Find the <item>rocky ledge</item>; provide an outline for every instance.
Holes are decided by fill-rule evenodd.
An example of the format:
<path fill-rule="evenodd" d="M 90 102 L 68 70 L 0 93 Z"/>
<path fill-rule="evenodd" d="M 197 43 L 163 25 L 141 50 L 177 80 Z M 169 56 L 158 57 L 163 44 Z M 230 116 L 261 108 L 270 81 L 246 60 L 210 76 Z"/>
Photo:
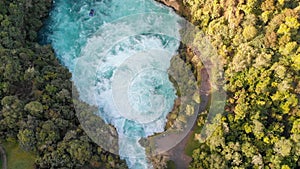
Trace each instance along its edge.
<path fill-rule="evenodd" d="M 156 1 L 174 9 L 175 12 L 181 16 L 187 18 L 185 19 L 189 19 L 190 13 L 189 8 L 188 8 L 184 5 L 183 0 L 156 0 Z"/>

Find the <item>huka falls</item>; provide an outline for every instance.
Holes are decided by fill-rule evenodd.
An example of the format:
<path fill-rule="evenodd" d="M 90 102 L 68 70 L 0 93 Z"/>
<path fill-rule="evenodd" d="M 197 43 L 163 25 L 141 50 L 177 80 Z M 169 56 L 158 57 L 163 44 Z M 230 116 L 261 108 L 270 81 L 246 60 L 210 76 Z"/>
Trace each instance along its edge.
<path fill-rule="evenodd" d="M 0 0 L 0 169 L 189 169 L 259 168 L 277 169 L 300 169 L 300 0 L 105 0 Z"/>
<path fill-rule="evenodd" d="M 172 111 L 175 101 L 179 95 L 184 95 L 185 88 L 180 88 L 188 81 L 173 79 L 169 73 L 172 59 L 177 53 L 181 40 L 180 30 L 181 30 L 180 18 L 172 9 L 152 0 L 55 0 L 48 19 L 40 33 L 41 44 L 51 44 L 60 62 L 69 69 L 72 74 L 72 79 L 80 100 L 95 108 L 92 113 L 101 119 L 106 125 L 110 125 L 112 129 L 116 131 L 117 151 L 111 150 L 113 146 L 100 145 L 106 150 L 119 155 L 121 159 L 125 160 L 130 169 L 142 169 L 153 168 L 147 157 L 147 151 L 142 141 L 165 131 L 168 114 Z M 95 140 L 102 139 L 103 144 L 112 144 L 114 141 L 105 136 L 98 136 L 94 133 Z M 194 106 L 190 105 L 181 108 L 193 119 Z M 168 143 L 168 139 L 163 139 L 156 142 L 171 147 Z M 176 145 L 181 137 L 174 137 L 172 144 Z M 194 100 L 198 101 L 197 95 L 193 95 Z M 99 127 L 97 124 L 87 128 Z M 182 117 L 179 122 L 187 121 Z M 187 98 L 181 102 L 190 102 Z M 185 76 L 179 73 L 178 78 Z M 101 128 L 98 132 L 104 133 Z M 175 68 L 180 66 L 173 64 Z M 176 90 L 182 90 L 181 94 Z M 188 129 L 192 125 L 184 127 Z M 186 76 L 191 79 L 192 75 Z M 166 135 L 162 133 L 161 138 Z"/>

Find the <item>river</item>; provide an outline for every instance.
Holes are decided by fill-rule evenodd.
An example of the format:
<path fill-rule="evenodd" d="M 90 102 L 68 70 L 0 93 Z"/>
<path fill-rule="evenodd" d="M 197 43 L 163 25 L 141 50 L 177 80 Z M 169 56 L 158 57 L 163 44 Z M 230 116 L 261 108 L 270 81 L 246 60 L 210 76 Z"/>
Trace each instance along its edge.
<path fill-rule="evenodd" d="M 139 139 L 164 131 L 167 115 L 172 109 L 176 97 L 174 86 L 169 80 L 167 70 L 170 65 L 170 60 L 176 53 L 179 46 L 180 37 L 179 33 L 180 27 L 178 23 L 179 16 L 170 9 L 152 0 L 55 0 L 52 10 L 41 35 L 42 43 L 50 43 L 53 47 L 57 56 L 63 65 L 69 69 L 73 76 L 73 80 L 81 99 L 91 105 L 98 107 L 97 115 L 116 128 L 119 139 L 119 156 L 126 161 L 130 169 L 152 168 L 151 164 L 147 160 L 144 147 L 139 144 Z M 95 11 L 94 16 L 88 16 L 91 9 Z"/>

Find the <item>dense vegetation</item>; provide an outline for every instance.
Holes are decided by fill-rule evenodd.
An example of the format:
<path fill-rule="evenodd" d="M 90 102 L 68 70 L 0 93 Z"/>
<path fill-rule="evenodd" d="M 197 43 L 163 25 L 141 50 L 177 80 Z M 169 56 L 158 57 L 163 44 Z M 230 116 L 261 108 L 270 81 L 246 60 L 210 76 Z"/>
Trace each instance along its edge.
<path fill-rule="evenodd" d="M 10 141 L 17 141 L 23 149 L 34 151 L 37 156 L 35 163 L 37 168 L 97 168 L 101 167 L 110 168 L 126 168 L 124 161 L 120 161 L 119 158 L 104 151 L 91 140 L 82 129 L 75 115 L 72 99 L 72 84 L 70 80 L 71 76 L 67 69 L 60 65 L 53 53 L 51 46 L 42 46 L 37 43 L 37 32 L 41 28 L 43 19 L 47 17 L 52 1 L 50 0 L 6 0 L 0 2 L 0 103 L 0 139 Z"/>
<path fill-rule="evenodd" d="M 280 168 L 284 169 L 300 167 L 300 112 L 299 107 L 300 85 L 300 8 L 299 1 L 293 0 L 267 0 L 263 1 L 255 0 L 184 0 L 185 7 L 190 9 L 190 18 L 193 23 L 210 36 L 211 42 L 222 58 L 225 74 L 227 97 L 226 106 L 220 123 L 214 133 L 205 142 L 201 142 L 200 146 L 193 151 L 193 160 L 189 168 L 268 168 L 275 169 Z M 202 128 L 207 114 L 203 112 L 198 119 L 198 126 Z M 194 138 L 202 139 L 197 133 Z"/>

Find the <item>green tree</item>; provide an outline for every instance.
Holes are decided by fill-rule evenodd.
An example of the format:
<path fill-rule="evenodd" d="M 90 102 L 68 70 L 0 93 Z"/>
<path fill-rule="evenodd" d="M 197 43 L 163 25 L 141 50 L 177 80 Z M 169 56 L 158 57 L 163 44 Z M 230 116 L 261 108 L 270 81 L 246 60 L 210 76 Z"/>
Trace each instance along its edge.
<path fill-rule="evenodd" d="M 26 150 L 34 150 L 35 148 L 36 142 L 35 135 L 34 131 L 27 129 L 23 129 L 25 130 L 20 130 L 17 136 L 21 147 Z"/>
<path fill-rule="evenodd" d="M 1 111 L 2 119 L 0 119 L 0 131 L 4 132 L 7 131 L 6 133 L 7 137 L 15 137 L 20 127 L 19 121 L 22 120 L 23 116 L 24 116 L 23 109 L 23 104 L 17 97 L 13 96 L 5 96 L 1 101 L 1 105 L 2 109 Z"/>
<path fill-rule="evenodd" d="M 25 110 L 29 112 L 32 115 L 36 117 L 42 117 L 43 110 L 43 106 L 40 102 L 36 101 L 33 101 L 25 105 Z"/>

